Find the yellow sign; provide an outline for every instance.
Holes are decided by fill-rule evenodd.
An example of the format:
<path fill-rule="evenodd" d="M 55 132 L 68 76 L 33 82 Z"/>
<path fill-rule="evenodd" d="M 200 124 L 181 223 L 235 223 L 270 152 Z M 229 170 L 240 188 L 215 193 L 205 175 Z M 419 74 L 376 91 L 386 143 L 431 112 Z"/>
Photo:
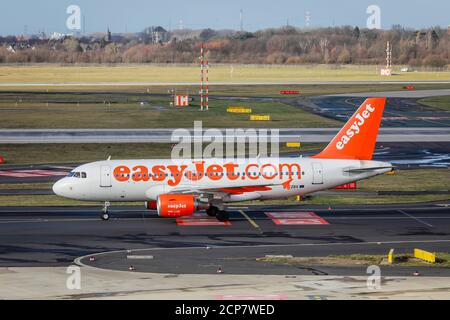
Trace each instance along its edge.
<path fill-rule="evenodd" d="M 300 148 L 301 144 L 300 142 L 287 142 L 286 145 L 288 147 L 295 147 Z"/>
<path fill-rule="evenodd" d="M 250 118 L 251 121 L 270 121 L 271 119 L 270 115 L 251 115 Z"/>
<path fill-rule="evenodd" d="M 394 249 L 390 249 L 389 253 L 388 254 L 388 262 L 389 264 L 393 264 L 394 258 Z"/>
<path fill-rule="evenodd" d="M 239 107 L 235 107 L 231 106 L 227 108 L 227 112 L 232 113 L 252 113 L 252 109 L 251 108 Z"/>
<path fill-rule="evenodd" d="M 414 248 L 414 257 L 431 263 L 435 263 L 436 259 L 436 255 L 434 253 L 428 252 L 424 250 Z"/>

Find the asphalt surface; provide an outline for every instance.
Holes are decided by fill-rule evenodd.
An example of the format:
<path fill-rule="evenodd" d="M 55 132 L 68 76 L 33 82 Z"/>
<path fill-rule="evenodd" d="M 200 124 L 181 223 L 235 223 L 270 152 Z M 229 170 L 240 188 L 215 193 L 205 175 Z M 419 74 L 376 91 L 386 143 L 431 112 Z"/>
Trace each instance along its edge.
<path fill-rule="evenodd" d="M 386 92 L 381 95 L 377 94 L 365 95 L 347 95 L 323 96 L 310 98 L 316 107 L 309 110 L 319 115 L 337 120 L 344 121 L 348 119 L 368 96 L 388 96 L 383 116 L 381 133 L 389 127 L 418 128 L 422 127 L 445 128 L 450 127 L 450 112 L 443 111 L 423 105 L 418 102 L 418 96 L 429 97 L 427 96 L 450 95 L 450 90 L 427 90 L 433 92 L 426 92 L 421 95 L 417 93 L 412 93 L 405 96 L 395 92 L 390 95 Z M 414 129 L 406 132 L 414 133 Z M 415 129 L 418 133 L 421 129 Z M 417 141 L 425 141 L 421 139 Z"/>
<path fill-rule="evenodd" d="M 179 138 L 172 140 L 172 134 L 175 129 L 171 128 L 169 129 L 0 129 L 0 143 L 6 144 L 23 143 L 169 143 L 178 142 Z M 413 127 L 381 128 L 378 138 L 378 142 L 450 142 L 450 116 L 449 119 L 449 124 L 444 127 L 436 128 L 417 128 Z M 319 128 L 301 129 L 277 128 L 278 132 L 274 132 L 273 135 L 278 136 L 280 142 L 299 141 L 306 143 L 321 142 L 328 142 L 336 135 L 340 128 Z M 335 117 L 350 117 L 350 113 L 354 113 L 354 107 L 343 105 L 344 110 L 334 110 Z M 207 142 L 213 139 L 217 133 L 208 133 L 206 128 L 203 132 L 203 139 Z M 195 138 L 192 130 L 186 132 L 192 139 L 195 143 Z M 225 129 L 222 129 L 223 136 L 226 136 Z M 241 136 L 237 134 L 233 136 L 237 138 Z M 245 135 L 247 138 L 252 135 Z M 272 137 L 272 132 L 268 132 Z"/>
<path fill-rule="evenodd" d="M 325 85 L 342 85 L 343 83 L 348 84 L 360 85 L 369 84 L 403 84 L 407 85 L 416 84 L 450 84 L 450 81 L 446 80 L 402 81 L 389 80 L 385 81 L 372 80 L 370 81 L 280 81 L 245 81 L 209 82 L 209 86 L 218 85 L 225 86 L 248 85 L 306 85 L 310 84 Z M 199 82 L 94 82 L 88 83 L 84 82 L 80 83 L 75 82 L 67 83 L 48 82 L 46 83 L 0 83 L 0 87 L 71 87 L 75 86 L 82 87 L 124 86 L 197 86 Z"/>
<path fill-rule="evenodd" d="M 78 258 L 87 255 L 76 262 L 106 269 L 127 270 L 132 264 L 137 271 L 167 273 L 216 273 L 219 267 L 226 273 L 247 274 L 309 274 L 364 275 L 367 266 L 355 266 L 351 267 L 313 265 L 291 266 L 265 263 L 254 260 L 267 255 L 322 256 L 359 253 L 376 254 L 385 254 L 393 247 L 396 253 L 406 253 L 417 247 L 433 251 L 448 251 L 450 243 L 450 203 L 429 204 L 350 207 L 341 206 L 334 208 L 294 206 L 279 206 L 229 207 L 231 225 L 211 226 L 178 226 L 174 219 L 159 218 L 154 211 L 146 211 L 138 207 L 113 207 L 110 221 L 104 222 L 99 219 L 100 207 L 0 207 L 0 267 L 29 266 L 66 266 Z M 328 223 L 323 225 L 276 225 L 264 212 L 289 212 L 294 211 L 313 212 Z M 384 275 L 409 275 L 417 269 L 423 275 L 450 276 L 450 270 L 436 267 L 382 267 Z M 90 256 L 94 256 L 95 260 L 91 261 Z"/>
<path fill-rule="evenodd" d="M 408 90 L 396 91 L 374 92 L 368 92 L 345 94 L 333 94 L 328 96 L 357 97 L 361 97 L 365 98 L 368 97 L 378 97 L 401 98 L 415 98 L 434 97 L 441 96 L 450 95 L 450 89 L 433 89 L 431 90 L 414 90 L 410 91 Z"/>

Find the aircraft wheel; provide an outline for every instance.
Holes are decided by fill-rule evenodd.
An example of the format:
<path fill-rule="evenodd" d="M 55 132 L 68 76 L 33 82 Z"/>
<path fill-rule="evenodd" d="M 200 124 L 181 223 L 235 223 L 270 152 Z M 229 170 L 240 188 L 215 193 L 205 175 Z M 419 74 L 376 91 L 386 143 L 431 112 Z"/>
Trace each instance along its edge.
<path fill-rule="evenodd" d="M 217 220 L 221 222 L 225 222 L 229 221 L 229 216 L 228 212 L 221 210 L 219 210 L 216 215 Z"/>
<path fill-rule="evenodd" d="M 110 216 L 109 218 L 109 213 L 105 212 L 103 214 L 102 212 L 101 218 L 104 222 L 105 221 L 109 220 Z"/>
<path fill-rule="evenodd" d="M 218 208 L 214 206 L 210 206 L 206 211 L 207 215 L 213 217 L 217 216 Z"/>

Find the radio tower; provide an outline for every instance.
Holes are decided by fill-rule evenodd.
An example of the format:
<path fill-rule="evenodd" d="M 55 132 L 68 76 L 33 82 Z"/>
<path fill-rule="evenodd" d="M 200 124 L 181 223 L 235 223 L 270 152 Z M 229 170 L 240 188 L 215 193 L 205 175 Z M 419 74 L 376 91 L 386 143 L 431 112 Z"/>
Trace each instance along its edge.
<path fill-rule="evenodd" d="M 201 111 L 208 111 L 209 107 L 209 63 L 206 59 L 205 61 L 204 52 L 204 47 L 203 42 L 201 46 L 200 65 L 201 76 L 200 83 L 200 103 Z"/>

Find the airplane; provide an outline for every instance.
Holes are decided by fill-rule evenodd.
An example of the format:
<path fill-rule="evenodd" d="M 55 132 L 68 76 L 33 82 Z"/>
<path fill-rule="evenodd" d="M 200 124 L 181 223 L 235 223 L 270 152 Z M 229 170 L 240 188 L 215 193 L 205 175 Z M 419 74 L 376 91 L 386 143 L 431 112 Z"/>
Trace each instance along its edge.
<path fill-rule="evenodd" d="M 217 158 L 193 159 L 164 159 L 108 160 L 89 163 L 79 166 L 53 185 L 53 191 L 58 196 L 78 200 L 104 202 L 101 217 L 104 221 L 109 219 L 108 208 L 112 202 L 144 202 L 147 209 L 156 210 L 159 216 L 172 218 L 192 215 L 197 211 L 206 210 L 207 215 L 215 217 L 220 221 L 229 221 L 229 215 L 224 209 L 224 203 L 252 200 L 278 199 L 308 194 L 379 175 L 393 170 L 392 164 L 387 162 L 373 161 L 372 157 L 384 109 L 386 98 L 367 98 L 327 146 L 319 153 L 311 157 L 262 157 L 235 159 Z"/>

